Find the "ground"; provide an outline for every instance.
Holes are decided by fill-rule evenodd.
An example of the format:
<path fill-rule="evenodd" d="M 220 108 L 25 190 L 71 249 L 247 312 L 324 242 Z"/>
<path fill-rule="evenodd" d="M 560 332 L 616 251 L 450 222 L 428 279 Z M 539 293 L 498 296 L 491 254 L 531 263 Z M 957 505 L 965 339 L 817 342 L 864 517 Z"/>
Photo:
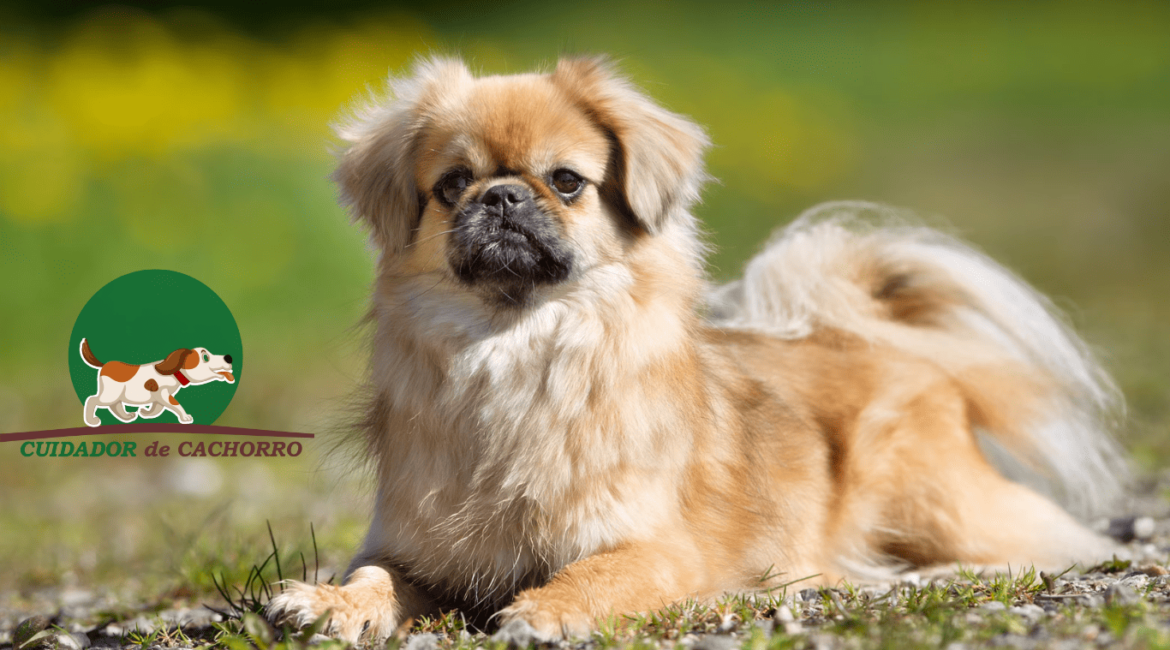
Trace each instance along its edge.
<path fill-rule="evenodd" d="M 822 590 L 793 586 L 756 596 L 730 596 L 713 604 L 683 603 L 648 615 L 611 621 L 591 637 L 554 645 L 585 650 L 672 648 L 711 650 L 793 648 L 874 648 L 1073 647 L 1170 648 L 1170 507 L 1170 472 L 1140 482 L 1127 514 L 1095 523 L 1123 543 L 1121 556 L 1096 567 L 1075 567 L 1055 576 L 1022 566 L 1009 574 L 977 574 L 969 570 L 907 573 L 896 583 L 842 584 Z M 0 650 L 66 649 L 87 647 L 150 650 L 157 648 L 197 648 L 235 650 L 301 650 L 309 646 L 330 650 L 345 650 L 346 645 L 306 631 L 275 630 L 254 613 L 278 588 L 279 576 L 325 580 L 337 573 L 335 566 L 320 567 L 320 554 L 311 547 L 307 558 L 303 551 L 268 553 L 242 574 L 232 563 L 243 549 L 225 549 L 220 563 L 204 557 L 202 568 L 210 582 L 195 580 L 144 599 L 142 589 L 109 590 L 91 586 L 26 587 L 0 597 Z M 528 645 L 523 629 L 470 630 L 457 611 L 438 619 L 411 621 L 386 646 L 408 650 L 466 649 L 487 650 Z M 14 638 L 23 642 L 40 630 L 49 631 L 14 649 Z M 271 549 L 283 548 L 268 531 L 264 532 Z"/>

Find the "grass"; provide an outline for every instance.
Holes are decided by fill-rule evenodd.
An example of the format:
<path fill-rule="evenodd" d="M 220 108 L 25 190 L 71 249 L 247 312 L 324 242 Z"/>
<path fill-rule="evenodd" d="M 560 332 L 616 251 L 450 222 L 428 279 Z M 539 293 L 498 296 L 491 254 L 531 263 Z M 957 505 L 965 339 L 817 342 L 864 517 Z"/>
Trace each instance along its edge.
<path fill-rule="evenodd" d="M 248 357 L 248 374 L 219 424 L 317 432 L 329 429 L 363 372 L 366 352 L 349 329 L 364 312 L 373 264 L 361 234 L 335 202 L 327 124 L 359 93 L 426 51 L 459 52 L 487 72 L 526 70 L 565 51 L 608 52 L 658 100 L 706 126 L 715 143 L 708 162 L 715 178 L 696 211 L 710 233 L 712 277 L 732 278 L 773 228 L 819 200 L 862 197 L 909 207 L 940 220 L 1053 296 L 1104 357 L 1129 399 L 1131 419 L 1122 437 L 1142 470 L 1155 471 L 1170 459 L 1170 301 L 1170 153 L 1170 40 L 1170 9 L 1158 3 L 1035 3 L 1024 8 L 985 2 L 947 9 L 908 0 L 844 8 L 801 3 L 709 5 L 687 1 L 565 5 L 554 13 L 514 4 L 471 14 L 420 3 L 365 16 L 346 13 L 250 30 L 199 10 L 98 10 L 27 29 L 15 19 L 0 27 L 0 131 L 0 275 L 14 280 L 0 284 L 0 432 L 78 426 L 79 406 L 64 371 L 65 342 L 78 312 L 95 290 L 124 272 L 165 267 L 197 277 L 218 292 L 236 315 Z M 281 575 L 326 580 L 342 570 L 368 522 L 367 494 L 348 472 L 315 466 L 316 448 L 299 460 L 201 463 L 157 459 L 105 464 L 26 460 L 4 446 L 0 452 L 0 611 L 50 611 L 62 589 L 102 590 L 118 597 L 100 613 L 119 620 L 207 602 L 226 608 L 223 594 L 246 606 L 210 634 L 164 628 L 126 640 L 138 646 L 292 647 L 304 639 L 262 627 L 250 616 Z M 902 586 L 894 595 L 845 584 L 804 601 L 796 589 L 712 604 L 682 603 L 632 621 L 615 620 L 591 642 L 604 648 L 667 645 L 732 624 L 740 644 L 752 648 L 814 647 L 822 634 L 857 647 L 933 647 L 1033 634 L 1033 626 L 1008 613 L 970 616 L 983 603 L 1026 604 L 1043 595 L 1025 573 L 1010 577 L 960 576 L 947 585 Z M 1133 606 L 1064 606 L 1042 626 L 1055 637 L 1095 642 L 1107 636 L 1131 647 L 1166 647 L 1165 606 L 1148 600 Z M 412 627 L 442 634 L 441 646 L 495 648 L 453 614 Z M 758 625 L 786 604 L 804 632 L 767 634 Z M 175 479 L 198 468 L 200 492 Z"/>
<path fill-rule="evenodd" d="M 1013 573 L 985 575 L 963 568 L 947 579 L 873 587 L 843 582 L 832 588 L 800 589 L 792 585 L 767 593 L 727 596 L 714 603 L 688 601 L 643 614 L 609 619 L 588 639 L 575 639 L 570 645 L 589 648 L 635 650 L 689 646 L 709 634 L 730 640 L 730 646 L 751 650 L 836 647 L 859 648 L 910 648 L 947 647 L 953 643 L 972 645 L 1000 645 L 1027 638 L 1048 645 L 1062 639 L 1078 643 L 1106 643 L 1117 648 L 1170 648 L 1170 630 L 1165 623 L 1170 607 L 1155 602 L 1167 585 L 1152 579 L 1140 590 L 1141 600 L 1095 606 L 1071 599 L 1040 616 L 1019 613 L 1011 608 L 1048 602 L 1062 595 L 1075 595 L 1075 577 L 1069 571 L 1053 576 L 1028 567 Z M 219 625 L 204 641 L 204 646 L 239 650 L 302 650 L 324 623 L 324 617 L 304 631 L 273 628 L 257 614 L 276 584 L 255 585 L 273 576 L 279 555 L 274 543 L 272 554 L 253 567 L 248 583 L 237 587 L 234 595 L 222 594 L 236 615 Z M 438 617 L 410 621 L 385 643 L 386 650 L 396 650 L 413 634 L 435 634 L 438 648 L 460 650 L 503 650 L 508 645 L 470 627 L 459 613 L 453 610 Z M 1130 565 L 1116 561 L 1088 569 L 1094 575 L 1124 572 Z M 343 648 L 347 645 L 330 640 L 314 647 Z"/>
<path fill-rule="evenodd" d="M 1027 567 L 1013 572 L 987 574 L 961 567 L 950 576 L 926 581 L 912 578 L 898 584 L 877 586 L 842 582 L 832 588 L 801 588 L 798 582 L 753 594 L 729 595 L 711 604 L 690 600 L 639 615 L 610 618 L 588 639 L 575 639 L 570 645 L 589 648 L 635 650 L 689 646 L 709 635 L 728 640 L 729 646 L 752 650 L 835 647 L 858 648 L 903 648 L 998 645 L 1030 639 L 1049 644 L 1062 639 L 1078 643 L 1103 643 L 1126 648 L 1170 648 L 1168 583 L 1152 578 L 1136 591 L 1141 598 L 1131 603 L 1118 599 L 1104 605 L 1080 598 L 1095 592 L 1071 570 L 1052 575 Z M 234 650 L 303 650 L 310 646 L 327 650 L 345 650 L 351 646 L 341 641 L 313 639 L 326 623 L 326 615 L 304 630 L 272 627 L 262 616 L 263 605 L 280 589 L 288 568 L 299 579 L 315 583 L 319 561 L 314 527 L 306 544 L 281 547 L 270 525 L 266 532 L 270 549 L 261 560 L 249 565 L 242 580 L 230 580 L 239 567 L 213 566 L 209 568 L 218 601 L 213 605 L 225 619 L 198 630 L 182 629 L 161 621 L 151 632 L 130 631 L 119 641 L 143 649 L 173 647 Z M 509 645 L 471 627 L 457 610 L 406 622 L 383 648 L 397 650 L 414 634 L 433 634 L 438 648 L 460 650 L 504 650 Z M 1090 577 L 1136 575 L 1131 562 L 1115 559 L 1085 570 Z M 1048 610 L 1042 615 L 1013 608 L 1040 603 Z M 314 549 L 311 558 L 299 550 L 301 546 Z"/>
<path fill-rule="evenodd" d="M 1170 584 L 1163 569 L 1116 558 L 1094 567 L 1051 574 L 1026 567 L 1006 573 L 986 573 L 962 567 L 950 575 L 926 579 L 910 576 L 895 584 L 839 583 L 829 588 L 803 588 L 799 582 L 752 594 L 728 595 L 714 602 L 685 601 L 643 614 L 610 618 L 590 638 L 573 640 L 568 646 L 584 649 L 641 650 L 690 647 L 699 642 L 708 648 L 756 650 L 847 648 L 941 648 L 1038 644 L 1046 647 L 1059 642 L 1127 648 L 1170 648 Z M 144 595 L 115 607 L 93 611 L 86 620 L 67 621 L 75 631 L 80 624 L 104 628 L 108 623 L 144 617 L 154 623 L 151 630 L 126 630 L 116 641 L 123 649 L 196 648 L 203 650 L 350 650 L 347 643 L 313 636 L 324 626 L 325 616 L 303 631 L 274 627 L 261 617 L 265 602 L 281 589 L 282 579 L 293 578 L 309 582 L 332 580 L 333 574 L 321 571 L 323 549 L 314 525 L 293 544 L 283 543 L 271 523 L 251 537 L 248 544 L 220 548 L 221 558 L 192 556 L 184 579 L 185 594 Z M 469 625 L 459 611 L 407 621 L 379 650 L 400 650 L 417 634 L 433 634 L 435 646 L 443 650 L 504 650 L 510 646 Z M 203 627 L 179 626 L 159 616 L 165 610 L 204 604 L 220 613 L 222 619 Z M 1132 587 L 1136 598 L 1103 598 L 1102 583 L 1122 579 Z"/>

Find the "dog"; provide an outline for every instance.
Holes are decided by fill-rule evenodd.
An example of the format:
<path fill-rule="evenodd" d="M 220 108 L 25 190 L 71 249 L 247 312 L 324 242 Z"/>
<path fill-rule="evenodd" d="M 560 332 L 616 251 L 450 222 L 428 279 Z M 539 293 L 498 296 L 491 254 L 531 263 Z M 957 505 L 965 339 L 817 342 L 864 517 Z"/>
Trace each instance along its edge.
<path fill-rule="evenodd" d="M 178 391 L 187 385 L 199 385 L 214 381 L 236 382 L 232 370 L 232 358 L 230 354 L 216 355 L 204 348 L 176 349 L 161 361 L 139 365 L 134 365 L 116 361 L 102 362 L 94 355 L 86 339 L 81 339 L 80 354 L 87 365 L 99 370 L 97 392 L 85 400 L 83 418 L 86 426 L 97 427 L 102 424 L 96 413 L 98 407 L 105 407 L 122 422 L 132 422 L 136 417 L 155 418 L 165 410 L 171 410 L 184 425 L 195 421 L 175 398 Z M 139 407 L 133 412 L 126 411 L 126 405 Z"/>
<path fill-rule="evenodd" d="M 369 405 L 359 431 L 378 479 L 372 524 L 341 585 L 290 583 L 266 605 L 271 621 L 305 627 L 328 613 L 327 633 L 351 641 L 386 638 L 400 625 L 449 607 L 494 615 L 492 623 L 529 629 L 538 640 L 585 635 L 610 617 L 806 580 L 801 587 L 934 565 L 1052 566 L 1107 556 L 1112 546 L 1056 503 L 1092 508 L 1120 492 L 1126 466 L 1110 433 L 1121 401 L 1112 381 L 1044 297 L 984 255 L 887 207 L 847 202 L 816 207 L 776 234 L 736 281 L 718 288 L 705 279 L 703 238 L 690 208 L 699 197 L 709 139 L 699 126 L 651 101 L 600 58 L 567 58 L 546 73 L 476 77 L 458 59 L 428 59 L 337 130 L 344 142 L 335 176 L 343 203 L 367 229 L 379 257 L 369 319 L 373 328 Z M 1003 457 L 1021 480 L 1010 480 L 992 463 Z"/>

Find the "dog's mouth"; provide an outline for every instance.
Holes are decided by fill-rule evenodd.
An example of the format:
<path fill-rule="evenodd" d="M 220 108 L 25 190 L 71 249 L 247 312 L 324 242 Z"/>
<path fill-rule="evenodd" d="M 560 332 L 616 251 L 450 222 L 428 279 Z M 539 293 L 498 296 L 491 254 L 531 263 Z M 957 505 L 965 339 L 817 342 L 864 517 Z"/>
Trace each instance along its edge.
<path fill-rule="evenodd" d="M 216 373 L 223 376 L 228 383 L 234 383 L 235 379 L 232 373 L 228 371 L 220 371 Z"/>
<path fill-rule="evenodd" d="M 557 284 L 570 275 L 573 257 L 561 237 L 559 227 L 540 209 L 508 214 L 479 209 L 474 205 L 461 216 L 453 236 L 449 263 L 458 278 L 466 284 L 490 288 L 503 294 L 502 298 L 520 302 L 538 285 Z"/>

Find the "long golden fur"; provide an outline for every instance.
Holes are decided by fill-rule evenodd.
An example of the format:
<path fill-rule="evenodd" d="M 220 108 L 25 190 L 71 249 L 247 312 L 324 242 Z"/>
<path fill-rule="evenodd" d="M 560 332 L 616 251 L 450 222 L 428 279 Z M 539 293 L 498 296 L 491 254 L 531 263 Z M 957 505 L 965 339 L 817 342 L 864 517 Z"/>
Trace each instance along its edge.
<path fill-rule="evenodd" d="M 1118 399 L 1109 379 L 1040 295 L 984 255 L 878 205 L 841 203 L 817 207 L 780 232 L 729 286 L 711 287 L 703 274 L 703 246 L 690 207 L 699 196 L 707 138 L 701 128 L 653 103 L 597 59 L 562 59 L 552 73 L 475 78 L 458 60 L 430 59 L 338 131 L 347 144 L 335 175 L 343 201 L 368 228 L 380 255 L 372 308 L 371 400 L 364 429 L 379 481 L 373 523 L 341 586 L 292 584 L 268 605 L 273 618 L 304 625 L 330 610 L 330 633 L 350 640 L 383 638 L 410 619 L 452 605 L 530 624 L 542 638 L 586 634 L 607 617 L 810 577 L 807 585 L 943 563 L 1060 565 L 1106 554 L 1110 546 L 1054 503 L 1056 498 L 1086 509 L 1114 494 L 1124 467 L 1106 429 Z M 989 461 L 987 446 L 1010 452 L 1029 475 L 1047 479 L 1047 491 L 1005 478 Z"/>

